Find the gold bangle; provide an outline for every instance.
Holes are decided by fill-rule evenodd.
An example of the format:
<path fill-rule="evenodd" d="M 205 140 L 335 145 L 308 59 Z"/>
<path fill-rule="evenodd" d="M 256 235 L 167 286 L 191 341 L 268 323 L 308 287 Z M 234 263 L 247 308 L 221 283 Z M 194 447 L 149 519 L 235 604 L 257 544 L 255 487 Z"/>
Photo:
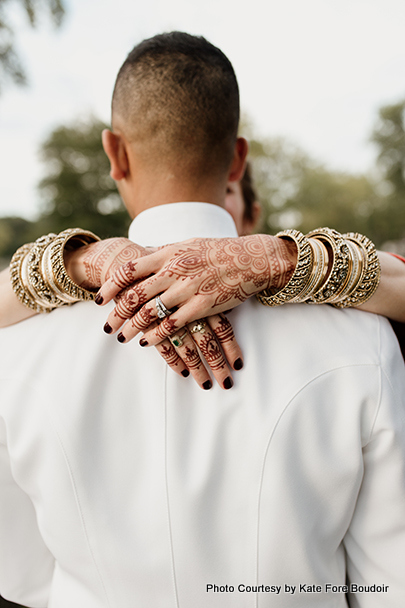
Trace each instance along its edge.
<path fill-rule="evenodd" d="M 271 288 L 256 294 L 257 299 L 263 304 L 269 306 L 276 306 L 288 303 L 297 302 L 301 301 L 302 294 L 306 293 L 306 289 L 312 275 L 314 259 L 313 258 L 313 250 L 307 238 L 301 232 L 294 230 L 287 230 L 278 233 L 275 237 L 292 239 L 295 243 L 298 251 L 297 264 L 293 274 L 287 284 L 280 290 L 274 292 Z"/>
<path fill-rule="evenodd" d="M 358 233 L 348 233 L 343 236 L 356 245 L 364 255 L 364 264 L 356 285 L 354 285 L 350 293 L 333 305 L 339 308 L 344 308 L 354 306 L 358 306 L 362 304 L 372 297 L 377 289 L 380 281 L 381 273 L 381 266 L 376 249 L 372 241 L 365 236 Z"/>
<path fill-rule="evenodd" d="M 80 300 L 87 300 L 94 299 L 95 293 L 84 289 L 72 281 L 66 271 L 64 263 L 64 248 L 73 249 L 100 240 L 97 236 L 88 231 L 77 229 L 68 229 L 58 235 L 51 233 L 41 237 L 34 242 L 20 247 L 13 256 L 10 265 L 10 276 L 12 287 L 17 297 L 22 304 L 39 313 L 49 312 L 58 307 L 71 304 Z"/>
<path fill-rule="evenodd" d="M 352 265 L 351 273 L 343 293 L 342 291 L 339 296 L 339 301 L 343 301 L 345 298 L 353 293 L 357 287 L 364 273 L 366 262 L 366 258 L 360 246 L 353 241 L 346 239 L 344 239 L 351 253 Z"/>
<path fill-rule="evenodd" d="M 39 304 L 36 298 L 23 282 L 22 273 L 22 267 L 27 261 L 27 256 L 33 247 L 35 243 L 28 243 L 19 248 L 14 254 L 10 263 L 10 278 L 12 287 L 15 294 L 19 301 L 25 306 L 38 313 L 50 312 L 50 309 L 44 307 Z"/>
<path fill-rule="evenodd" d="M 307 236 L 318 239 L 328 246 L 332 252 L 332 268 L 323 285 L 310 297 L 306 302 L 318 304 L 331 303 L 337 301 L 340 295 L 344 290 L 350 277 L 352 262 L 349 249 L 345 241 L 340 233 L 332 229 L 326 228 L 321 228 L 310 232 Z"/>
<path fill-rule="evenodd" d="M 50 233 L 39 238 L 35 241 L 34 245 L 28 254 L 25 262 L 22 267 L 22 278 L 25 283 L 26 288 L 34 295 L 37 303 L 47 309 L 52 310 L 65 304 L 52 289 L 41 272 L 41 266 L 43 254 L 47 246 L 51 244 L 57 237 L 55 233 Z"/>
<path fill-rule="evenodd" d="M 76 228 L 74 229 L 68 229 L 60 233 L 49 245 L 49 251 L 47 252 L 45 262 L 48 274 L 51 273 L 53 278 L 53 283 L 56 287 L 56 293 L 73 302 L 84 300 L 93 300 L 98 290 L 90 291 L 78 285 L 71 279 L 66 270 L 64 262 L 64 251 L 67 245 L 71 248 L 73 239 L 77 241 L 82 245 L 99 241 L 101 239 L 91 232 Z"/>
<path fill-rule="evenodd" d="M 308 240 L 313 250 L 313 260 L 314 258 L 313 270 L 308 285 L 304 292 L 300 297 L 300 301 L 304 301 L 318 291 L 324 282 L 328 270 L 329 260 L 329 255 L 326 247 L 320 240 L 308 238 Z"/>

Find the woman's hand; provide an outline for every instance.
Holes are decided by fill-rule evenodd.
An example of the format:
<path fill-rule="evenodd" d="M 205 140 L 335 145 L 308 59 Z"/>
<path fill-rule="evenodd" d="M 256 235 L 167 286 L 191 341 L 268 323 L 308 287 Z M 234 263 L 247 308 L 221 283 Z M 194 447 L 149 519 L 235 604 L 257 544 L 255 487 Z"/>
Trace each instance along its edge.
<path fill-rule="evenodd" d="M 155 345 L 192 321 L 231 309 L 241 303 L 252 295 L 270 287 L 282 288 L 288 281 L 296 265 L 296 248 L 294 242 L 267 235 L 255 235 L 245 237 L 217 239 L 194 239 L 165 247 L 150 255 L 125 265 L 114 272 L 98 293 L 96 301 L 100 305 L 111 300 L 124 290 L 116 306 L 107 318 L 107 324 L 114 332 L 123 327 L 120 334 L 121 340 L 127 342 L 143 330 L 142 345 Z M 159 296 L 172 313 L 164 318 L 159 325 L 152 325 L 158 317 L 155 297 Z"/>
<path fill-rule="evenodd" d="M 231 325 L 225 317 L 216 315 L 205 321 L 201 321 L 199 331 L 193 331 L 195 324 L 188 329 L 183 328 L 178 333 L 182 337 L 176 347 L 166 338 L 156 348 L 168 365 L 177 373 L 185 377 L 191 373 L 198 384 L 205 390 L 211 388 L 212 382 L 196 346 L 198 346 L 213 374 L 222 388 L 229 389 L 233 384 L 231 372 L 226 360 L 232 362 L 234 369 L 241 369 L 243 364 L 241 351 L 235 339 Z M 116 272 L 123 283 L 127 281 L 132 283 L 131 278 L 138 260 L 150 254 L 150 248 L 146 249 L 124 238 L 114 238 L 92 244 L 65 254 L 65 263 L 68 273 L 75 282 L 89 289 L 95 289 Z M 131 310 L 135 303 L 129 289 L 115 293 L 116 304 L 122 311 Z M 107 333 L 112 333 L 112 329 L 107 322 L 104 329 Z M 143 303 L 141 298 L 137 303 Z"/>

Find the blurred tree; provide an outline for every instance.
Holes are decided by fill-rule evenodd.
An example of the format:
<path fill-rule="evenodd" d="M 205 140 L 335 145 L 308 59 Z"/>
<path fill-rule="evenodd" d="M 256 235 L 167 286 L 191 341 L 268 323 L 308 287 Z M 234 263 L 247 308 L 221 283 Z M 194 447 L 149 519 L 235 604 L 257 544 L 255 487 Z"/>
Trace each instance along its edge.
<path fill-rule="evenodd" d="M 101 237 L 126 235 L 129 223 L 129 219 L 115 186 L 114 182 L 109 175 L 109 162 L 101 145 L 101 132 L 107 125 L 94 118 L 70 127 L 60 127 L 54 130 L 41 147 L 41 155 L 46 165 L 46 176 L 39 184 L 42 201 L 42 212 L 37 225 L 43 232 L 58 232 L 66 228 L 78 226 L 93 231 Z"/>
<path fill-rule="evenodd" d="M 380 229 L 380 223 L 375 220 L 375 215 L 385 208 L 385 201 L 372 181 L 365 175 L 357 176 L 329 170 L 315 161 L 297 146 L 284 139 L 257 139 L 250 124 L 243 118 L 241 132 L 250 140 L 250 157 L 252 164 L 254 180 L 263 209 L 261 231 L 274 233 L 282 229 L 295 228 L 305 232 L 319 226 L 331 226 L 342 232 L 358 231 L 366 234 L 378 244 L 386 240 L 385 232 Z"/>
<path fill-rule="evenodd" d="M 379 151 L 378 162 L 383 178 L 381 186 L 385 193 L 385 205 L 383 212 L 379 214 L 378 220 L 380 224 L 380 229 L 384 232 L 386 240 L 405 238 L 405 100 L 399 103 L 382 107 L 379 112 L 378 120 L 372 135 L 372 140 L 377 146 Z"/>
<path fill-rule="evenodd" d="M 0 219 L 0 258 L 7 259 L 11 258 L 16 249 L 25 243 L 29 242 L 36 239 L 34 223 L 19 217 L 4 217 Z"/>
<path fill-rule="evenodd" d="M 377 144 L 379 149 L 378 162 L 383 171 L 384 177 L 393 187 L 397 195 L 405 196 L 405 100 L 397 104 L 382 107 L 379 111 L 378 121 L 374 129 L 372 136 L 372 141 Z"/>
<path fill-rule="evenodd" d="M 26 83 L 26 76 L 17 52 L 16 47 L 14 33 L 10 18 L 10 8 L 17 3 L 21 5 L 27 16 L 31 27 L 36 27 L 38 22 L 38 18 L 41 8 L 46 7 L 55 26 L 60 26 L 65 12 L 64 7 L 63 0 L 11 0 L 0 0 L 0 94 L 6 82 L 10 80 L 19 85 Z"/>

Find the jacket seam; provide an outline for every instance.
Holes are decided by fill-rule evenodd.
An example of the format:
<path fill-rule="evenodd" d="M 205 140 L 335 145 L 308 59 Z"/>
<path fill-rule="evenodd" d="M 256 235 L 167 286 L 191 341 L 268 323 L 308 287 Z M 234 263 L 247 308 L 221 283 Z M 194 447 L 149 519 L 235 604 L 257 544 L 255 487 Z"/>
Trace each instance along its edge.
<path fill-rule="evenodd" d="M 319 374 L 300 387 L 285 405 L 276 422 L 269 436 L 264 453 L 261 470 L 258 490 L 257 511 L 256 544 L 256 572 L 255 574 L 256 584 L 259 584 L 259 552 L 260 510 L 262 490 L 263 486 L 264 472 L 266 465 L 269 448 L 277 428 L 282 418 L 290 405 L 298 396 L 302 392 L 318 379 L 326 375 L 340 370 L 358 367 L 378 367 L 381 371 L 381 365 L 378 363 L 360 363 L 356 364 L 352 364 L 342 365 L 325 371 Z M 258 606 L 258 595 L 256 592 L 256 603 L 255 608 Z M 379 404 L 377 405 L 377 412 L 379 408 Z M 374 422 L 377 415 L 375 413 Z"/>
<path fill-rule="evenodd" d="M 78 511 L 87 546 L 92 560 L 98 576 L 107 601 L 108 606 L 111 606 L 111 604 L 100 569 L 98 565 L 93 551 L 91 545 L 86 525 L 82 507 L 79 499 L 78 492 L 73 473 L 70 464 L 69 459 L 61 438 L 50 416 L 50 423 L 57 437 L 65 462 L 67 468 L 73 491 L 73 493 Z"/>

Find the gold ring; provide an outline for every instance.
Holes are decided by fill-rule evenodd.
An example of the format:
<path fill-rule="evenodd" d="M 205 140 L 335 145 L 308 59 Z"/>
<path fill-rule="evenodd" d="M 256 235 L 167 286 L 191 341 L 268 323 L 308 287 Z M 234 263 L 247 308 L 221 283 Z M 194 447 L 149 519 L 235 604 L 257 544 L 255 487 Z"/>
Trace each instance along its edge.
<path fill-rule="evenodd" d="M 194 326 L 190 329 L 190 333 L 192 334 L 200 332 L 202 334 L 204 334 L 206 330 L 206 324 L 204 320 L 198 320 Z"/>
<path fill-rule="evenodd" d="M 188 332 L 186 329 L 183 334 L 181 336 L 177 334 L 174 335 L 169 338 L 173 346 L 177 347 L 181 347 L 183 344 L 183 340 L 188 333 Z"/>

